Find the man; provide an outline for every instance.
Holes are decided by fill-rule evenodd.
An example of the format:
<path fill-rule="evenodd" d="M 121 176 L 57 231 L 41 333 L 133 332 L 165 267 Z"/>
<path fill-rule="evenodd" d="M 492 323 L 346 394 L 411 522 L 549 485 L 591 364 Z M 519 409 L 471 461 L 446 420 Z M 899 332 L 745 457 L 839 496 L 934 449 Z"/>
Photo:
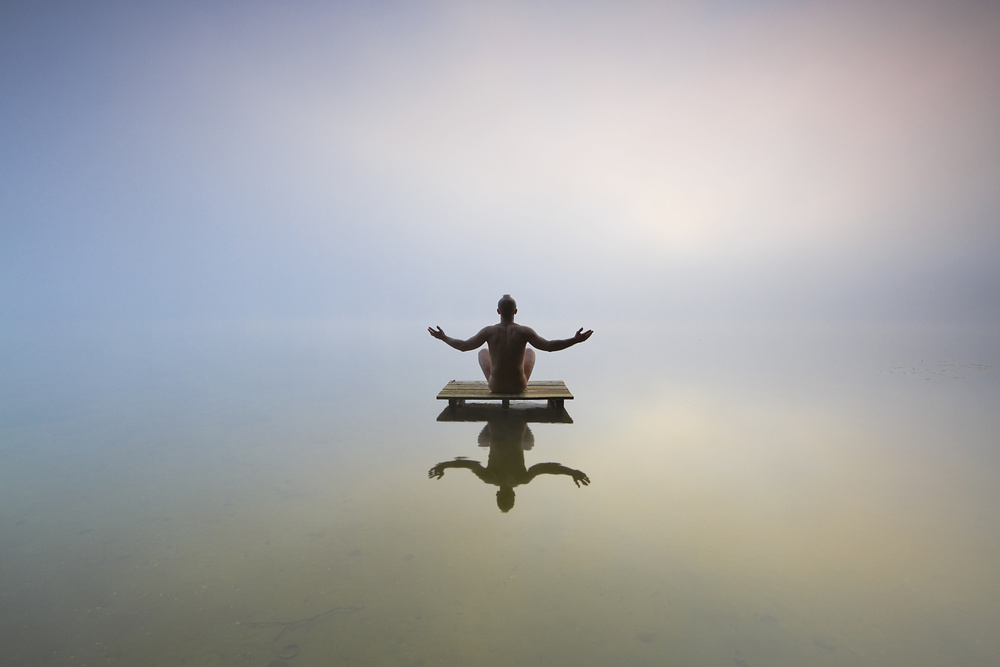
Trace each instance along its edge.
<path fill-rule="evenodd" d="M 579 329 L 573 338 L 551 341 L 544 339 L 529 327 L 514 323 L 514 316 L 517 312 L 516 303 L 508 293 L 499 300 L 497 311 L 501 319 L 500 323 L 485 327 L 472 337 L 464 341 L 447 336 L 440 327 L 428 329 L 429 333 L 454 348 L 463 351 L 475 350 L 486 343 L 489 348 L 479 351 L 479 362 L 491 391 L 495 393 L 521 393 L 526 389 L 535 361 L 535 353 L 527 345 L 543 351 L 558 351 L 589 339 L 594 331 Z"/>
<path fill-rule="evenodd" d="M 428 474 L 429 478 L 441 479 L 447 469 L 468 469 L 484 482 L 499 487 L 496 495 L 498 508 L 505 513 L 513 507 L 515 500 L 515 487 L 530 482 L 541 474 L 566 475 L 572 478 L 577 487 L 590 485 L 589 477 L 581 471 L 553 462 L 539 463 L 527 468 L 525 462 L 525 450 L 531 449 L 534 439 L 526 419 L 518 415 L 518 411 L 502 411 L 489 420 L 479 436 L 479 445 L 490 447 L 487 465 L 461 457 L 454 460 L 440 463 L 431 468 Z"/>

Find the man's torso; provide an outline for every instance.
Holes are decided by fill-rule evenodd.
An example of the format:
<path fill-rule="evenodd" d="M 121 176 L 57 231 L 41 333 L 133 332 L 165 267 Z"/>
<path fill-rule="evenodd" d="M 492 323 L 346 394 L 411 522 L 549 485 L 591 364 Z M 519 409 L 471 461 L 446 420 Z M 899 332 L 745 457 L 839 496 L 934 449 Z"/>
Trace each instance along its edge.
<path fill-rule="evenodd" d="M 528 329 L 518 324 L 501 322 L 488 328 L 487 342 L 490 355 L 491 365 L 490 387 L 494 392 L 517 393 L 524 391 L 527 385 L 523 367 L 525 351 L 528 340 Z"/>

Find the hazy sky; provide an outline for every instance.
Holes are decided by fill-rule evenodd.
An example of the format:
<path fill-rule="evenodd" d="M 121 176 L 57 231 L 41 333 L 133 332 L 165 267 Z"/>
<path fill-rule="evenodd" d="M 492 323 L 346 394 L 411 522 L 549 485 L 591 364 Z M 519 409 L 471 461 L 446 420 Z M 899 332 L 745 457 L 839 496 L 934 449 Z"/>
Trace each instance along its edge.
<path fill-rule="evenodd" d="M 753 317 L 1000 321 L 1000 2 L 839 2 L 764 0 L 756 2 L 373 2 L 143 3 L 5 2 L 0 9 L 0 309 L 6 322 L 137 318 L 426 317 L 428 325 L 491 318 L 497 297 L 508 291 L 519 300 L 522 313 L 568 320 Z"/>

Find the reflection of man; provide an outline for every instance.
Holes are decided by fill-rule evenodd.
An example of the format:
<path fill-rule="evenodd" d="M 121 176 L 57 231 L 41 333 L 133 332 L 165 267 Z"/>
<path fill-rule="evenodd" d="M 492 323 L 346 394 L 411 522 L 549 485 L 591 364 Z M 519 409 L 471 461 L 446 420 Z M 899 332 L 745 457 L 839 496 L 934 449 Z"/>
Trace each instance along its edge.
<path fill-rule="evenodd" d="M 497 503 L 501 511 L 507 512 L 513 507 L 515 500 L 514 487 L 529 482 L 541 474 L 569 475 L 577 486 L 590 484 L 590 480 L 583 472 L 555 463 L 540 463 L 526 469 L 523 451 L 533 446 L 533 436 L 526 422 L 515 417 L 492 419 L 487 423 L 479 437 L 480 446 L 490 446 L 488 464 L 484 467 L 480 462 L 458 457 L 452 461 L 439 463 L 430 469 L 427 477 L 441 479 L 448 468 L 467 468 L 484 482 L 498 486 Z"/>
<path fill-rule="evenodd" d="M 486 343 L 489 348 L 479 352 L 479 361 L 492 393 L 520 393 L 525 390 L 535 362 L 535 353 L 527 345 L 543 351 L 558 351 L 587 340 L 593 334 L 592 329 L 584 332 L 582 328 L 577 331 L 573 338 L 551 341 L 544 339 L 529 327 L 514 323 L 514 316 L 517 312 L 516 303 L 509 295 L 504 295 L 499 301 L 497 310 L 501 318 L 500 323 L 485 327 L 472 337 L 464 341 L 447 336 L 440 327 L 427 329 L 431 335 L 445 342 L 452 347 L 461 351 L 475 350 Z"/>

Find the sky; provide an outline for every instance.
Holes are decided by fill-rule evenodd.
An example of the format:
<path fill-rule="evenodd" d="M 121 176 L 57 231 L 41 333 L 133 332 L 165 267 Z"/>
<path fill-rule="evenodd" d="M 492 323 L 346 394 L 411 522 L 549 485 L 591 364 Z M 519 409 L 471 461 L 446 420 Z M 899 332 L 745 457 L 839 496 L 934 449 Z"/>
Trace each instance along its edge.
<path fill-rule="evenodd" d="M 1000 4 L 987 1 L 838 2 L 764 0 L 747 2 L 255 2 L 225 3 L 5 2 L 0 9 L 0 319 L 6 325 L 101 321 L 401 319 L 437 324 L 493 320 L 496 298 L 510 292 L 528 319 L 596 323 L 711 319 L 1000 323 Z"/>

